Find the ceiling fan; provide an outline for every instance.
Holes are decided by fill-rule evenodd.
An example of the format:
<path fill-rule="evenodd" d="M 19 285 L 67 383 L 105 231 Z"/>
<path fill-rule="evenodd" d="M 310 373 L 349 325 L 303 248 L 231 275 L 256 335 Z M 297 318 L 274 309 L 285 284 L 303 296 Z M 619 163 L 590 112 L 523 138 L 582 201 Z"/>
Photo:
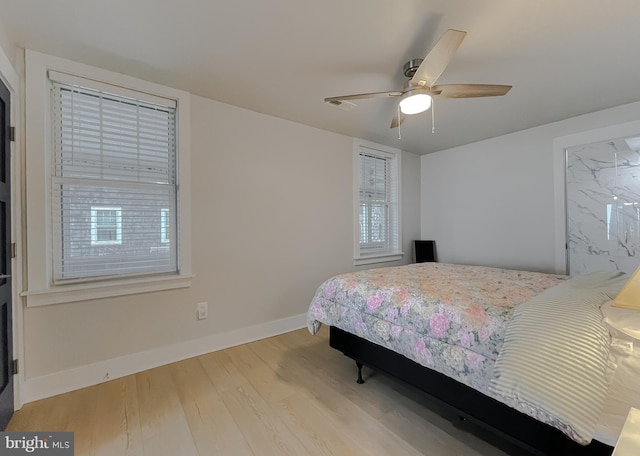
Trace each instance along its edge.
<path fill-rule="evenodd" d="M 397 91 L 377 92 L 357 94 L 325 98 L 325 102 L 338 106 L 349 100 L 372 98 L 400 97 L 398 113 L 394 118 L 391 124 L 391 128 L 396 128 L 403 122 L 407 115 L 416 114 L 425 111 L 431 107 L 432 98 L 463 98 L 501 96 L 506 94 L 513 86 L 505 85 L 481 84 L 453 84 L 435 85 L 437 80 L 448 65 L 466 35 L 464 31 L 449 29 L 438 41 L 424 59 L 414 59 L 406 62 L 403 68 L 404 75 L 409 78 L 406 82 L 402 90 Z"/>

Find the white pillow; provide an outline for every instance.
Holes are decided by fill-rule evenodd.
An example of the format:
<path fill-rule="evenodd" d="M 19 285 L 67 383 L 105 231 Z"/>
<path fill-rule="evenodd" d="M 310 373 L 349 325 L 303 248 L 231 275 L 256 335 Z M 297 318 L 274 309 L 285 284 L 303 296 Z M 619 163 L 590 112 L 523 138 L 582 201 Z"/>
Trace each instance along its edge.
<path fill-rule="evenodd" d="M 602 305 L 601 310 L 604 317 L 603 322 L 606 326 L 618 333 L 613 335 L 622 334 L 637 340 L 640 344 L 640 311 L 612 306 L 613 302 L 610 301 Z"/>
<path fill-rule="evenodd" d="M 640 267 L 638 267 L 631 277 L 628 280 L 625 285 L 612 302 L 613 307 L 617 307 L 638 310 L 640 310 Z"/>

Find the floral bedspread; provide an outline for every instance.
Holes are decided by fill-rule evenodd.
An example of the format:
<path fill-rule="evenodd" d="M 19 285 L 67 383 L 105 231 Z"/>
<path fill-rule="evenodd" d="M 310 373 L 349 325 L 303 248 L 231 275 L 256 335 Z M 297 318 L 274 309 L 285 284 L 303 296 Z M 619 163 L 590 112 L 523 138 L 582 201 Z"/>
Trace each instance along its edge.
<path fill-rule="evenodd" d="M 323 323 L 339 328 L 402 354 L 420 364 L 438 371 L 491 396 L 488 385 L 493 375 L 493 367 L 501 348 L 507 324 L 511 320 L 513 308 L 545 290 L 565 280 L 567 276 L 486 267 L 437 263 L 420 263 L 397 267 L 373 269 L 339 275 L 328 280 L 319 287 L 310 305 L 307 316 L 309 331 L 315 334 Z"/>

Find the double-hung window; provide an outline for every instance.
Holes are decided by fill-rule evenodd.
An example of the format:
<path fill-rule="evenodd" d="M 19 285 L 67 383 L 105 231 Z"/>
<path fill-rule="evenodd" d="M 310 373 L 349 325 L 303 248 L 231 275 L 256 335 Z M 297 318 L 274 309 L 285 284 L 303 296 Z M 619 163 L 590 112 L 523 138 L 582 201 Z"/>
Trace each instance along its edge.
<path fill-rule="evenodd" d="M 111 207 L 91 207 L 91 245 L 118 245 L 122 243 L 122 225 L 121 208 Z"/>
<path fill-rule="evenodd" d="M 354 197 L 357 210 L 355 226 L 355 264 L 361 264 L 397 260 L 402 258 L 400 232 L 400 154 L 399 150 L 359 140 L 354 142 Z"/>
<path fill-rule="evenodd" d="M 71 61 L 26 50 L 26 126 L 28 140 L 26 144 L 26 191 L 30 199 L 25 213 L 29 221 L 26 229 L 29 288 L 23 292 L 28 307 L 188 287 L 191 283 L 190 198 L 190 95 L 186 92 Z"/>
<path fill-rule="evenodd" d="M 124 95 L 118 88 L 94 84 L 90 81 L 51 71 L 52 145 L 51 196 L 54 262 L 54 281 L 105 278 L 177 272 L 178 246 L 174 220 L 177 212 L 176 107 L 175 101 L 128 91 Z"/>

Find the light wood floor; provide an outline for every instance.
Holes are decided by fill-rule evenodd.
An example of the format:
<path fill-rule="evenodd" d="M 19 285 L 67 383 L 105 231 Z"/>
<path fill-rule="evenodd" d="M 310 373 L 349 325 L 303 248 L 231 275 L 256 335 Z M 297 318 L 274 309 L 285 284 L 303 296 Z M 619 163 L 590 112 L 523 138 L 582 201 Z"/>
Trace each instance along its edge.
<path fill-rule="evenodd" d="M 305 329 L 197 357 L 58 396 L 27 404 L 14 414 L 7 431 L 74 431 L 76 455 L 107 456 L 270 455 L 488 455 L 525 454 L 514 448 L 501 445 L 502 450 L 475 435 L 455 421 L 449 421 L 429 410 L 427 399 L 386 377 L 364 369 L 366 384 L 356 385 L 356 370 L 353 362 L 328 346 L 328 332 L 325 327 L 318 335 L 312 336 Z"/>

